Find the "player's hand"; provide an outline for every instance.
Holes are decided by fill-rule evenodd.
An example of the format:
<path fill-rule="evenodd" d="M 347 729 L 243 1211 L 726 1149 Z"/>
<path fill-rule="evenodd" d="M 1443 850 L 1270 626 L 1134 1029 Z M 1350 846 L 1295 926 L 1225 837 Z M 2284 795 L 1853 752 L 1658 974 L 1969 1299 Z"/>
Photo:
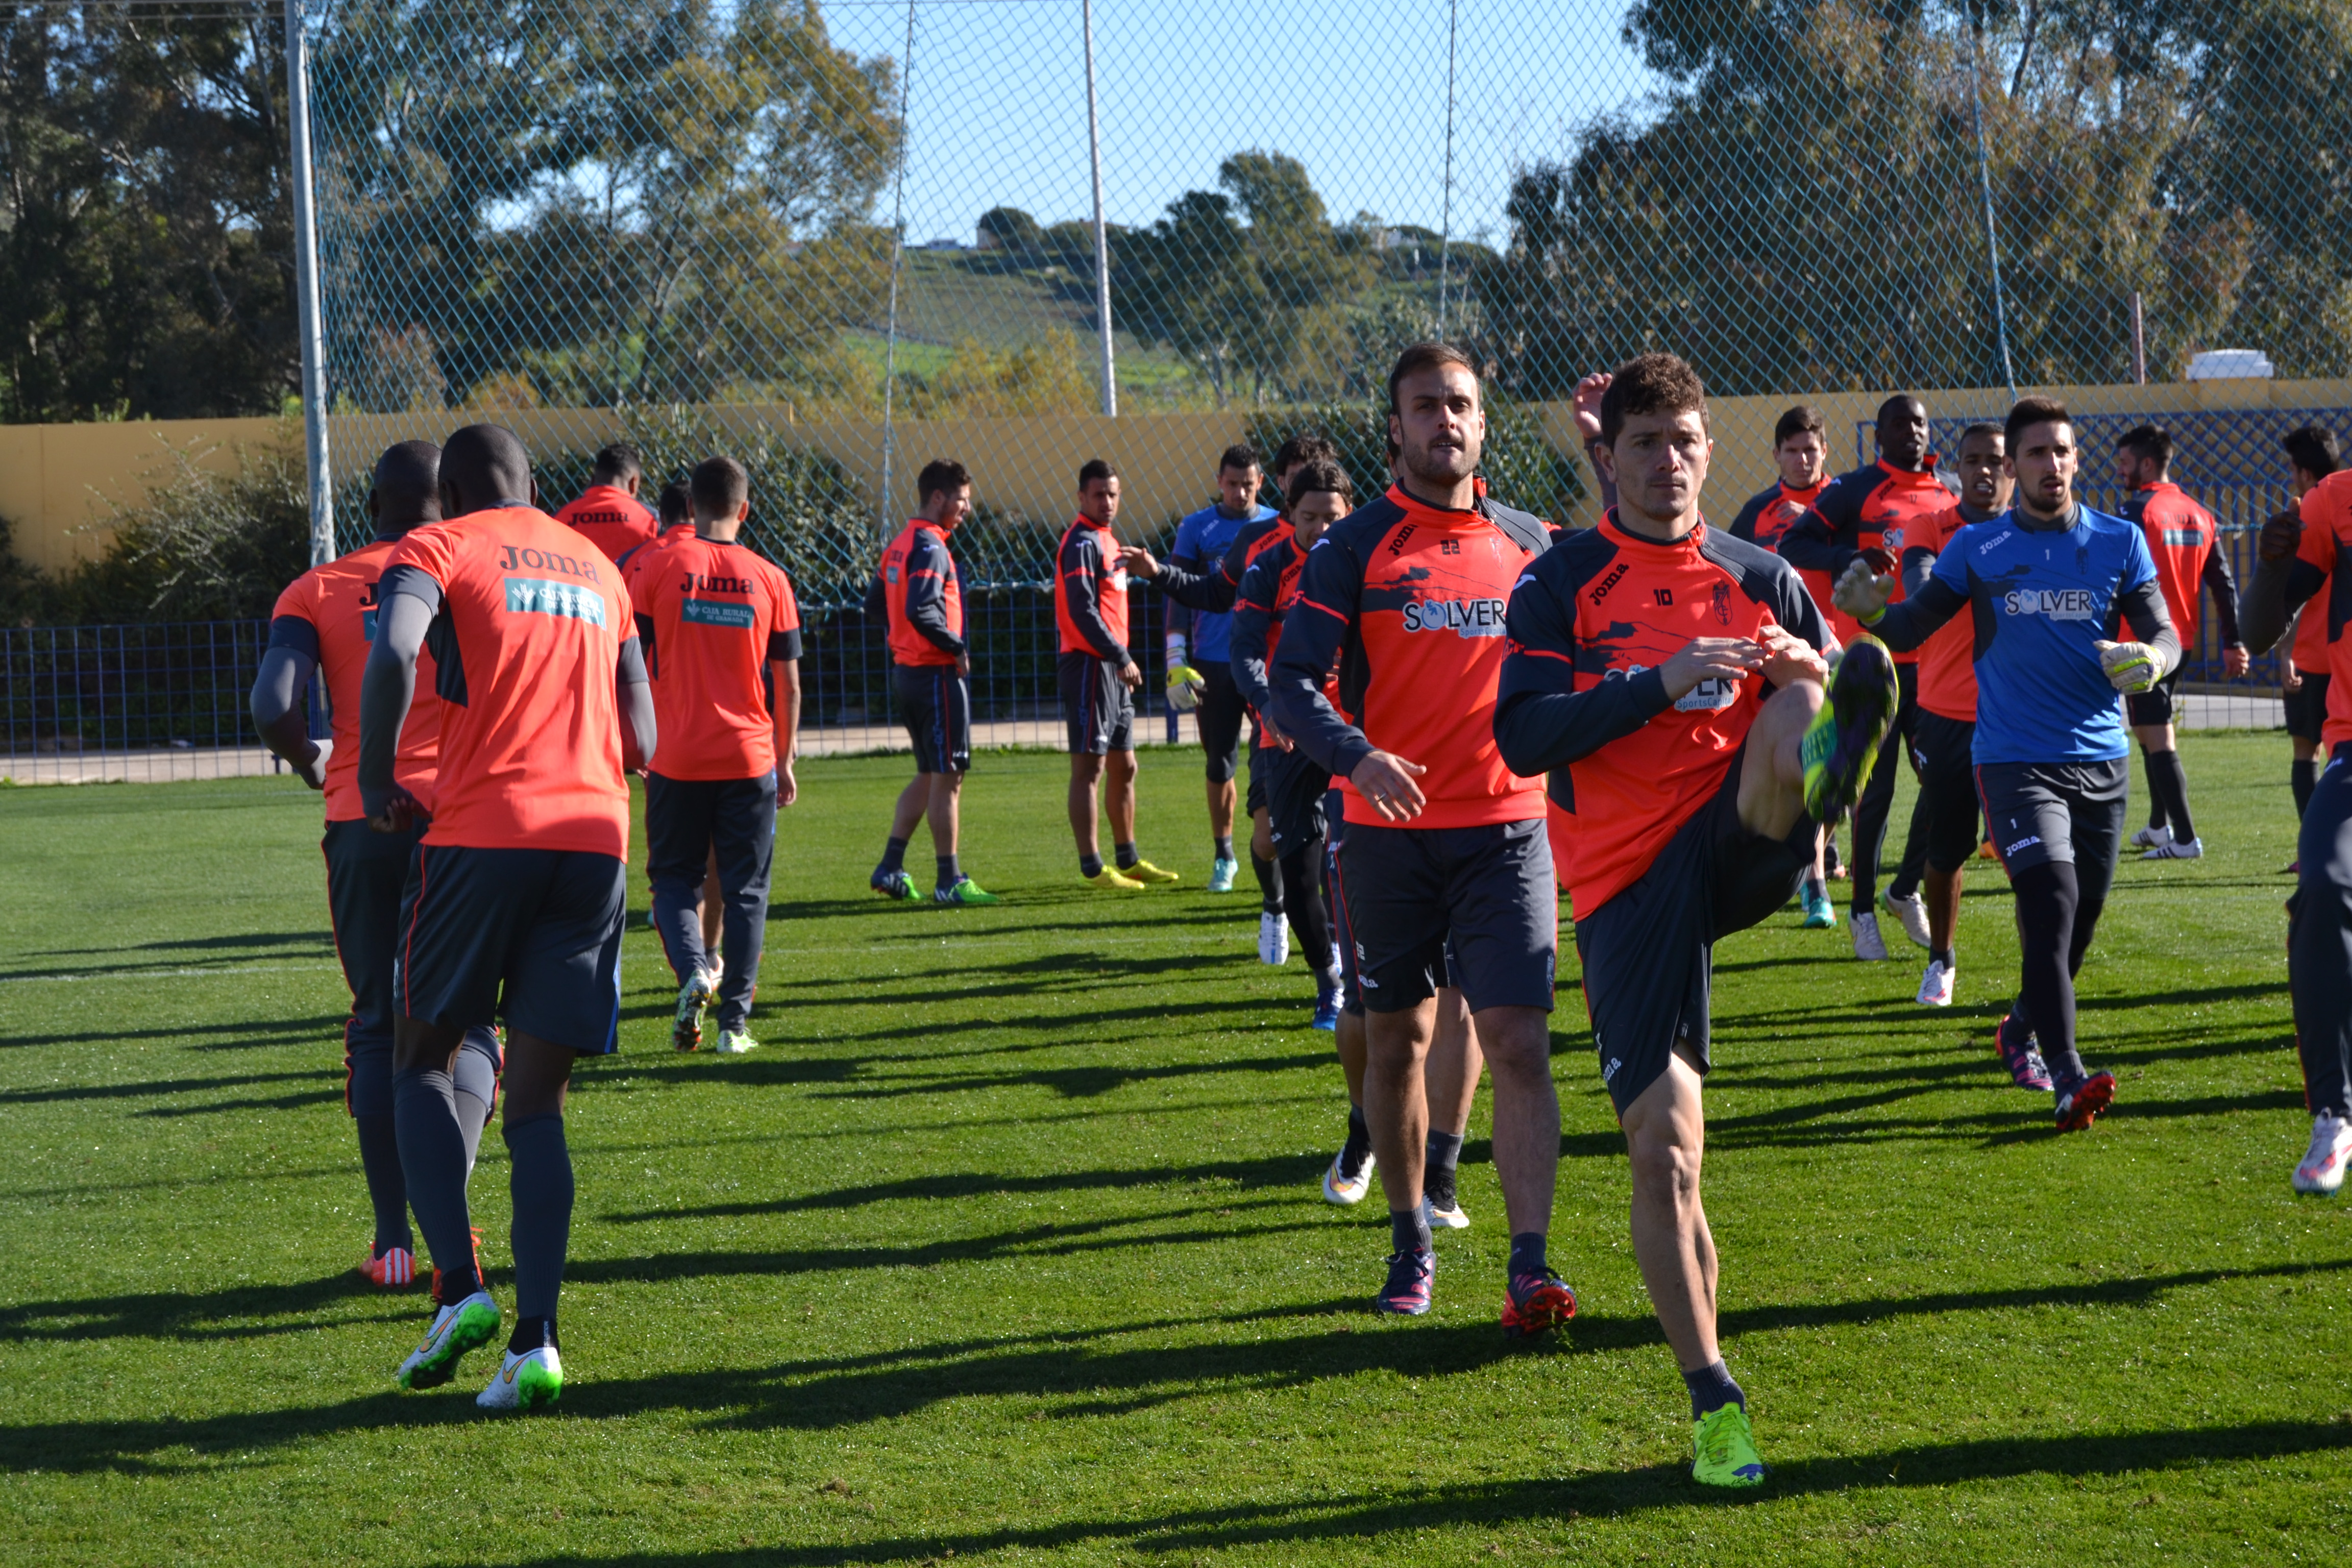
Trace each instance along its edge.
<path fill-rule="evenodd" d="M 2258 535 L 2257 552 L 2260 561 L 2270 563 L 2284 561 L 2294 555 L 2299 548 L 2303 526 L 2300 515 L 2289 510 L 2274 515 L 2263 525 Z"/>
<path fill-rule="evenodd" d="M 1426 799 L 1414 780 L 1427 769 L 1393 754 L 1376 750 L 1364 758 L 1349 774 L 1350 783 L 1385 821 L 1407 820 L 1421 814 Z"/>
<path fill-rule="evenodd" d="M 2290 658 L 2282 660 L 2282 690 L 2286 693 L 2299 692 L 2304 683 L 2303 677 Z"/>
<path fill-rule="evenodd" d="M 2223 651 L 2223 668 L 2225 679 L 2235 679 L 2245 676 L 2251 668 L 2251 658 L 2245 645 L 2233 643 L 2226 646 Z"/>
<path fill-rule="evenodd" d="M 1874 573 L 1864 560 L 1858 558 L 1852 562 L 1832 588 L 1832 605 L 1865 626 L 1876 622 L 1893 595 L 1894 577 Z"/>
<path fill-rule="evenodd" d="M 779 762 L 776 773 L 775 804 L 780 809 L 793 805 L 797 798 L 797 783 L 793 769 L 793 758 L 782 758 Z"/>
<path fill-rule="evenodd" d="M 373 809 L 368 809 L 367 821 L 372 830 L 384 834 L 400 834 L 410 830 L 424 815 L 420 805 L 405 788 L 396 787 Z M 373 792 L 363 792 L 363 809 L 369 805 L 366 795 Z"/>
<path fill-rule="evenodd" d="M 1199 671 L 1180 662 L 1169 667 L 1166 672 L 1164 689 L 1167 700 L 1174 710 L 1180 712 L 1190 712 L 1195 710 L 1205 689 L 1205 680 Z"/>
<path fill-rule="evenodd" d="M 1296 743 L 1284 733 L 1270 715 L 1261 712 L 1256 715 L 1259 734 L 1265 744 L 1284 752 L 1293 751 Z"/>
<path fill-rule="evenodd" d="M 322 791 L 325 786 L 327 766 L 333 749 L 331 738 L 312 742 L 312 754 L 309 761 L 294 763 L 294 770 L 306 786 L 315 791 Z"/>
<path fill-rule="evenodd" d="M 957 655 L 954 667 L 959 678 L 969 678 L 971 667 L 969 650 Z"/>
<path fill-rule="evenodd" d="M 1777 689 L 1785 689 L 1798 680 L 1811 680 L 1826 685 L 1830 672 L 1827 659 L 1802 638 L 1782 626 L 1769 623 L 1759 630 L 1758 641 L 1764 654 L 1760 670 L 1765 680 Z"/>
<path fill-rule="evenodd" d="M 1582 377 L 1573 390 L 1573 407 L 1580 446 L 1587 447 L 1601 439 L 1602 429 L 1600 410 L 1601 398 L 1614 379 L 1611 373 L 1597 372 Z"/>
<path fill-rule="evenodd" d="M 1679 700 L 1707 680 L 1737 681 L 1759 669 L 1765 662 L 1765 646 L 1747 638 L 1703 637 L 1692 640 L 1659 668 L 1669 700 Z"/>
<path fill-rule="evenodd" d="M 2137 642 L 2112 642 L 2101 640 L 2095 643 L 2103 671 L 2118 692 L 2127 694 L 2144 693 L 2154 686 L 2161 674 L 2158 653 L 2150 646 Z"/>
<path fill-rule="evenodd" d="M 1882 547 L 1876 546 L 1866 546 L 1858 551 L 1858 558 L 1867 563 L 1874 575 L 1886 575 L 1894 574 L 1898 565 L 1893 553 Z"/>
<path fill-rule="evenodd" d="M 1139 667 L 1130 659 L 1122 666 L 1118 673 L 1118 678 L 1123 685 L 1131 689 L 1139 688 L 1143 675 Z"/>
<path fill-rule="evenodd" d="M 1142 545 L 1129 545 L 1123 548 L 1120 553 L 1122 568 L 1129 574 L 1149 580 L 1156 579 L 1160 573 L 1160 564 L 1150 552 Z"/>

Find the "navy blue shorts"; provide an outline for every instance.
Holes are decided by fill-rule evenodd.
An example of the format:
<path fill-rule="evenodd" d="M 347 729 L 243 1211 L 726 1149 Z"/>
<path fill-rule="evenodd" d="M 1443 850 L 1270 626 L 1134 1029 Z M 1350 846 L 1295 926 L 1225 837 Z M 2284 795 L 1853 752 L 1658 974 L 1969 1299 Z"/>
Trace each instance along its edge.
<path fill-rule="evenodd" d="M 1811 861 L 1811 827 L 1805 829 L 1802 846 L 1750 834 L 1739 819 L 1737 802 L 1745 747 L 1707 801 L 1675 832 L 1640 877 L 1574 923 L 1588 1012 L 1605 1086 L 1621 1118 L 1634 1100 L 1664 1073 L 1678 1039 L 1685 1045 L 1703 1075 L 1709 1066 L 1712 944 L 1720 937 L 1755 924 L 1787 904 Z"/>
<path fill-rule="evenodd" d="M 620 950 L 625 907 L 625 862 L 619 858 L 583 851 L 425 845 L 418 848 L 404 894 L 393 987 L 402 1015 L 446 1026 L 470 1028 L 502 1020 L 509 1028 L 588 1055 L 617 1050 Z"/>
<path fill-rule="evenodd" d="M 951 666 L 900 666 L 894 668 L 894 683 L 901 717 L 912 742 L 918 773 L 969 773 L 971 757 L 970 701 L 967 683 Z"/>
<path fill-rule="evenodd" d="M 1278 858 L 1297 850 L 1328 835 L 1333 817 L 1326 805 L 1327 798 L 1338 798 L 1338 792 L 1331 788 L 1331 775 L 1300 750 L 1284 751 L 1276 747 L 1261 747 L 1253 756 L 1253 794 L 1260 793 L 1259 780 L 1263 778 L 1263 805 L 1268 812 L 1269 831 Z"/>
<path fill-rule="evenodd" d="M 1557 932 L 1557 896 L 1543 820 L 1533 819 L 1452 829 L 1347 824 L 1339 865 L 1338 902 L 1344 903 L 1357 991 L 1367 1011 L 1399 1012 L 1417 1006 L 1444 986 L 1457 984 L 1473 1013 L 1501 1005 L 1552 1008 Z"/>

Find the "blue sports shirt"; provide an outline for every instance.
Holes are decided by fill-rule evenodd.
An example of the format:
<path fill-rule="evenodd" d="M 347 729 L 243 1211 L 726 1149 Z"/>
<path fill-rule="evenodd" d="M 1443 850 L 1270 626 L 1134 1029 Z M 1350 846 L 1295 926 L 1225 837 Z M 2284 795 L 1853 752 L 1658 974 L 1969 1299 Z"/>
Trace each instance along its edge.
<path fill-rule="evenodd" d="M 2177 664 L 2178 655 L 2143 531 L 2124 520 L 2078 506 L 2070 527 L 2035 531 L 2022 525 L 2015 510 L 1959 530 L 1937 557 L 1923 596 L 1893 606 L 1872 629 L 1895 647 L 1914 647 L 1965 605 L 1972 612 L 1979 700 L 1972 760 L 1983 763 L 2088 762 L 2124 758 L 2128 749 L 2120 698 L 2101 668 L 2095 643 L 2113 637 L 2119 620 L 2128 616 L 2140 636 Z"/>
<path fill-rule="evenodd" d="M 1204 576 L 1216 574 L 1223 557 L 1244 528 L 1276 518 L 1274 509 L 1256 505 L 1247 517 L 1228 517 L 1215 503 L 1181 520 L 1170 561 L 1189 573 Z M 1230 660 L 1231 614 L 1193 610 L 1189 657 L 1195 667 L 1223 666 Z"/>

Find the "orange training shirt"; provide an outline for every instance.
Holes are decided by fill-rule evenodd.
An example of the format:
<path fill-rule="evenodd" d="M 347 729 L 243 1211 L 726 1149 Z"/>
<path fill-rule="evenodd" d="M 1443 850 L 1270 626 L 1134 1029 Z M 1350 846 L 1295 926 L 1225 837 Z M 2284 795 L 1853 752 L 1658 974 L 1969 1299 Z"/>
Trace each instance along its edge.
<path fill-rule="evenodd" d="M 1966 615 L 1955 616 L 1929 637 L 1917 651 L 1917 703 L 1922 709 L 1948 719 L 1973 723 L 1976 718 L 1977 693 L 1973 619 Z M 1938 554 L 1968 522 L 1957 503 L 1921 525 L 1911 544 L 1929 548 Z"/>
<path fill-rule="evenodd" d="M 332 748 L 325 777 L 325 818 L 329 823 L 365 818 L 357 781 L 361 679 L 374 637 L 380 577 L 397 541 L 378 541 L 303 574 L 282 592 L 274 607 L 270 645 L 295 647 L 314 658 L 328 698 Z M 420 651 L 414 700 L 402 731 L 394 777 L 428 816 L 432 813 L 442 706 L 433 689 L 436 673 L 429 651 Z M 294 628 L 280 628 L 289 620 L 309 627 L 307 640 Z"/>
<path fill-rule="evenodd" d="M 2323 667 L 2331 678 L 2322 742 L 2330 749 L 2352 740 L 2352 578 L 2339 569 L 2352 550 L 2352 470 L 2340 470 L 2325 479 L 2306 494 L 2299 507 L 2304 527 L 2296 559 L 2325 574 L 2326 580 L 2302 607 L 2305 625 L 2317 623 L 2325 638 L 2328 658 Z"/>
<path fill-rule="evenodd" d="M 782 570 L 741 544 L 693 536 L 662 547 L 631 584 L 639 636 L 646 640 L 658 739 L 648 770 L 676 780 L 744 780 L 761 778 L 777 767 L 772 714 L 763 677 L 768 661 L 795 660 L 801 656 L 801 624 L 792 586 Z"/>
<path fill-rule="evenodd" d="M 654 539 L 658 530 L 657 516 L 623 489 L 613 485 L 593 485 L 555 514 L 556 520 L 585 536 L 616 564 L 625 554 Z"/>

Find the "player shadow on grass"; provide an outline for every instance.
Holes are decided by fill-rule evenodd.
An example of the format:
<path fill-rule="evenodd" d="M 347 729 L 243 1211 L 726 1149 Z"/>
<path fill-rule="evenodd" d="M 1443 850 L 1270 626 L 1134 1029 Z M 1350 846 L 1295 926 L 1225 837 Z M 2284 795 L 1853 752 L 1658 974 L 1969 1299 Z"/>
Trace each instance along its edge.
<path fill-rule="evenodd" d="M 215 1102 L 196 1107 L 161 1107 L 133 1113 L 144 1115 L 184 1115 L 241 1108 L 292 1108 L 340 1098 L 331 1084 L 330 1075 L 318 1069 L 108 1084 L 86 1084 L 0 1090 L 0 1106 L 56 1101 L 80 1101 L 155 1098 L 272 1083 L 302 1082 L 329 1086 L 291 1096 Z"/>
<path fill-rule="evenodd" d="M 230 949 L 299 946 L 315 947 L 331 955 L 335 952 L 331 931 L 273 932 L 242 932 L 198 938 L 177 939 L 135 943 L 118 943 L 102 946 L 26 951 L 23 957 L 69 957 L 161 952 L 214 951 Z"/>
<path fill-rule="evenodd" d="M 103 1044 L 145 1040 L 188 1041 L 186 1048 L 206 1051 L 239 1050 L 285 1046 L 298 1041 L 277 1037 L 311 1037 L 339 1043 L 347 1016 L 339 1014 L 298 1019 L 243 1020 L 202 1025 L 169 1025 L 145 1028 L 120 1028 L 70 1033 L 47 1033 L 0 1037 L 0 1049 L 47 1045 Z M 199 1036 L 233 1036 L 233 1039 L 205 1041 L 189 1039 Z"/>

